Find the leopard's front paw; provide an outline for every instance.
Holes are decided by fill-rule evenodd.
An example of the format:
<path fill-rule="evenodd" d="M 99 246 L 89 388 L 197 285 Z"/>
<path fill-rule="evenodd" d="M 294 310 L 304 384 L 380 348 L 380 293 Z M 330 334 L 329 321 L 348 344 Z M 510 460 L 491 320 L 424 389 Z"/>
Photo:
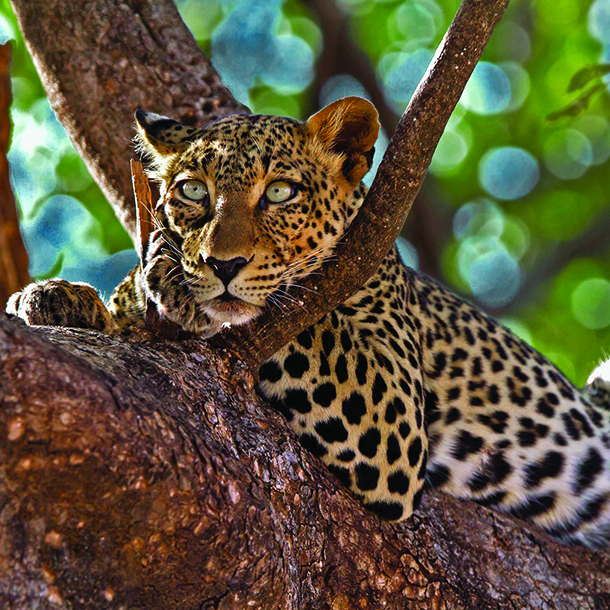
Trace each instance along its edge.
<path fill-rule="evenodd" d="M 185 330 L 202 338 L 208 338 L 218 333 L 221 329 L 221 325 L 213 321 L 200 307 L 189 290 L 181 273 L 175 274 L 176 266 L 174 262 L 162 257 L 157 257 L 148 263 L 144 271 L 142 286 L 146 295 L 155 305 L 158 311 L 162 316 L 179 325 Z"/>
<path fill-rule="evenodd" d="M 72 283 L 59 279 L 53 279 L 30 284 L 21 291 L 12 295 L 7 302 L 6 311 L 11 314 L 17 315 L 31 325 L 59 326 L 92 329 L 108 333 L 112 333 L 116 330 L 114 321 L 93 287 L 84 283 Z"/>

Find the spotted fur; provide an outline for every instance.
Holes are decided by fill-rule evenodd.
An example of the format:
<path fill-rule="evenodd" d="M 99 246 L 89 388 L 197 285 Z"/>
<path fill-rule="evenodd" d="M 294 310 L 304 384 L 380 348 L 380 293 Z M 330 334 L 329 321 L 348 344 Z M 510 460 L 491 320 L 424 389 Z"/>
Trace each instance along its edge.
<path fill-rule="evenodd" d="M 260 368 L 259 393 L 286 416 L 297 436 L 369 509 L 392 521 L 406 518 L 418 507 L 425 484 L 529 520 L 563 541 L 603 546 L 610 535 L 610 382 L 597 375 L 583 391 L 574 387 L 555 366 L 500 324 L 427 277 L 405 267 L 394 247 L 371 278 L 359 291 L 280 350 Z M 298 280 L 326 261 L 352 221 L 366 193 L 360 181 L 370 164 L 378 127 L 375 109 L 363 99 L 347 98 L 329 106 L 303 124 L 286 118 L 254 115 L 227 117 L 202 130 L 186 127 L 166 117 L 139 112 L 137 117 L 140 145 L 151 161 L 151 175 L 159 181 L 161 192 L 144 271 L 134 270 L 112 296 L 107 311 L 92 289 L 55 281 L 33 285 L 11 298 L 8 309 L 32 323 L 86 326 L 111 332 L 142 323 L 146 295 L 155 302 L 161 313 L 191 331 L 209 337 L 226 324 L 245 324 L 266 307 L 281 307 L 299 296 Z M 184 201 L 178 186 L 188 178 L 205 183 L 209 194 L 205 201 Z M 268 184 L 279 179 L 291 185 L 293 197 L 276 205 L 264 197 Z"/>

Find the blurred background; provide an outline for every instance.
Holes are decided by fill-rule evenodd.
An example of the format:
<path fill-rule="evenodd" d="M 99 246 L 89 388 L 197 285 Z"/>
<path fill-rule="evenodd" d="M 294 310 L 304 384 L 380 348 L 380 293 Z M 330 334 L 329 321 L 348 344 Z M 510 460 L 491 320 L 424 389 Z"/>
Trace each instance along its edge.
<path fill-rule="evenodd" d="M 610 351 L 610 0 L 513 0 L 483 55 L 437 149 L 426 181 L 398 243 L 407 264 L 435 277 L 487 311 L 551 359 L 575 382 L 582 385 L 595 365 Z M 383 127 L 372 171 L 365 180 L 370 184 L 388 139 L 460 3 L 454 0 L 181 0 L 177 2 L 184 21 L 235 96 L 257 113 L 280 114 L 302 119 L 339 97 L 356 94 L 371 99 L 379 109 Z M 36 279 L 55 277 L 90 282 L 106 297 L 138 259 L 131 242 L 51 111 L 7 0 L 0 0 L 0 42 L 13 40 L 13 132 L 9 158 L 24 240 L 30 257 L 30 274 Z"/>

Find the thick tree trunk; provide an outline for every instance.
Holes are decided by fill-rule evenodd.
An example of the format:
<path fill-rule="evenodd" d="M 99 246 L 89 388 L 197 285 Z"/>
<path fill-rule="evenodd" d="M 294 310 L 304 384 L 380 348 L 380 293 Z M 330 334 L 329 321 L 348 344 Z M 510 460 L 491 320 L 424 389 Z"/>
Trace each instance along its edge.
<path fill-rule="evenodd" d="M 227 609 L 476 608 L 610 608 L 610 557 L 584 549 L 561 546 L 518 522 L 477 506 L 432 492 L 417 515 L 402 525 L 389 525 L 364 509 L 297 441 L 281 416 L 253 396 L 251 376 L 236 354 L 211 350 L 199 341 L 152 343 L 143 336 L 109 337 L 86 331 L 40 331 L 0 315 L 0 459 L 4 469 L 0 481 L 0 608 L 61 608 Z"/>
<path fill-rule="evenodd" d="M 364 209 L 339 252 L 341 269 L 315 280 L 321 303 L 302 297 L 308 311 L 283 320 L 266 316 L 242 333 L 226 334 L 207 345 L 198 341 L 164 342 L 143 333 L 127 337 L 109 337 L 86 331 L 30 329 L 0 314 L 0 571 L 0 603 L 9 608 L 242 608 L 285 609 L 544 607 L 610 608 L 610 565 L 608 557 L 586 550 L 563 547 L 507 517 L 433 493 L 416 516 L 399 526 L 383 523 L 351 497 L 316 459 L 301 448 L 281 417 L 254 397 L 252 372 L 260 360 L 363 283 L 396 235 L 420 185 L 438 138 L 507 0 L 466 0 L 437 60 L 404 116 Z M 133 234 L 135 214 L 130 210 L 128 157 L 132 110 L 137 105 L 203 122 L 211 115 L 241 110 L 226 91 L 186 30 L 170 2 L 12 0 L 57 112 Z"/>

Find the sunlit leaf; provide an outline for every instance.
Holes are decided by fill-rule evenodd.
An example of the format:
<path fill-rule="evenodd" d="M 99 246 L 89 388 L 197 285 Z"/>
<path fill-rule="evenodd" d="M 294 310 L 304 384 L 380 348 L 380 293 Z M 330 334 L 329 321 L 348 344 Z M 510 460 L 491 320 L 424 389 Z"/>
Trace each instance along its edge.
<path fill-rule="evenodd" d="M 567 91 L 572 92 L 579 90 L 583 88 L 592 81 L 605 75 L 610 73 L 610 64 L 604 63 L 606 64 L 600 64 L 588 66 L 578 71 L 572 78 L 569 84 Z"/>
<path fill-rule="evenodd" d="M 605 89 L 605 85 L 603 83 L 599 83 L 591 87 L 572 102 L 566 106 L 546 116 L 547 120 L 554 121 L 566 117 L 576 117 L 589 107 L 592 97 L 600 91 Z"/>

